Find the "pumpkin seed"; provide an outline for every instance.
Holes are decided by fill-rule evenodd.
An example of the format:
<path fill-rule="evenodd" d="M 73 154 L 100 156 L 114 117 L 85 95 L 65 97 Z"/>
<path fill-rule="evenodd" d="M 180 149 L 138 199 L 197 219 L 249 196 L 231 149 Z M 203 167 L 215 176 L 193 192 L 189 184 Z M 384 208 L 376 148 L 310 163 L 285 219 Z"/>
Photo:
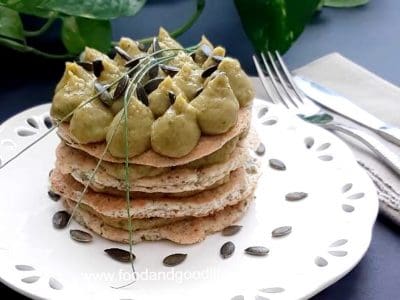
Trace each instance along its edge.
<path fill-rule="evenodd" d="M 272 232 L 272 237 L 280 237 L 285 236 L 290 234 L 292 230 L 292 227 L 290 226 L 280 226 L 282 227 L 275 228 Z"/>
<path fill-rule="evenodd" d="M 270 167 L 276 170 L 286 170 L 286 168 L 285 164 L 281 161 L 277 159 L 270 159 L 269 162 Z"/>
<path fill-rule="evenodd" d="M 53 191 L 51 190 L 49 190 L 48 193 L 48 195 L 52 200 L 57 201 L 61 198 L 61 196 Z"/>
<path fill-rule="evenodd" d="M 43 121 L 44 121 L 45 126 L 49 129 L 53 127 L 53 122 L 51 118 L 52 117 L 46 116 Z"/>
<path fill-rule="evenodd" d="M 228 241 L 221 247 L 220 252 L 221 257 L 225 259 L 231 257 L 233 254 L 235 250 L 235 245 L 230 241 Z"/>
<path fill-rule="evenodd" d="M 113 100 L 116 100 L 122 96 L 126 89 L 129 83 L 129 77 L 128 75 L 124 75 L 126 76 L 122 77 L 120 81 L 119 81 L 117 86 L 114 92 L 113 96 Z"/>
<path fill-rule="evenodd" d="M 97 81 L 95 81 L 94 85 L 97 92 L 101 94 L 99 94 L 99 99 L 107 106 L 111 106 L 114 101 L 113 102 L 113 98 L 109 92 L 108 92 L 106 87 L 99 82 Z"/>
<path fill-rule="evenodd" d="M 265 247 L 261 246 L 253 246 L 245 249 L 245 253 L 250 255 L 257 256 L 264 256 L 268 254 L 269 253 L 269 249 Z"/>
<path fill-rule="evenodd" d="M 158 88 L 159 85 L 164 79 L 160 77 L 157 77 L 150 80 L 144 85 L 144 89 L 147 94 L 149 94 Z"/>
<path fill-rule="evenodd" d="M 260 156 L 264 155 L 265 153 L 265 145 L 262 143 L 260 143 L 258 147 L 255 151 L 256 154 Z"/>
<path fill-rule="evenodd" d="M 215 65 L 213 65 L 209 67 L 205 70 L 202 72 L 201 76 L 202 78 L 206 78 L 208 77 L 217 70 L 218 66 L 217 64 Z"/>
<path fill-rule="evenodd" d="M 223 229 L 222 234 L 224 236 L 230 236 L 234 235 L 239 232 L 242 228 L 242 226 L 240 225 L 232 225 L 230 226 L 229 226 Z"/>
<path fill-rule="evenodd" d="M 102 61 L 103 60 L 96 60 L 92 62 L 93 68 L 93 72 L 96 77 L 99 77 L 104 69 L 104 67 Z"/>
<path fill-rule="evenodd" d="M 124 59 L 127 61 L 130 61 L 132 58 L 127 52 L 118 46 L 114 46 L 115 50 L 118 54 L 119 55 Z"/>
<path fill-rule="evenodd" d="M 172 106 L 175 102 L 176 98 L 176 96 L 173 92 L 169 91 L 168 94 L 169 99 Z"/>
<path fill-rule="evenodd" d="M 104 250 L 109 256 L 115 260 L 126 263 L 129 262 L 133 261 L 135 258 L 135 256 L 132 252 L 132 258 L 130 252 L 122 249 L 116 248 L 110 248 Z"/>
<path fill-rule="evenodd" d="M 172 77 L 176 75 L 180 70 L 179 68 L 173 66 L 162 64 L 159 65 L 159 66 L 164 73 Z"/>
<path fill-rule="evenodd" d="M 296 201 L 301 200 L 307 197 L 308 195 L 307 193 L 301 192 L 291 192 L 293 193 L 288 193 L 285 197 L 287 201 Z"/>
<path fill-rule="evenodd" d="M 130 68 L 134 68 L 140 61 L 140 60 L 144 58 L 144 56 L 140 55 L 138 56 L 134 58 L 133 58 L 126 63 L 125 62 L 125 67 Z"/>
<path fill-rule="evenodd" d="M 144 44 L 140 42 L 137 42 L 138 49 L 143 52 L 147 52 L 149 48 L 152 45 L 148 43 L 149 44 Z"/>
<path fill-rule="evenodd" d="M 203 90 L 202 86 L 201 88 L 198 88 L 195 93 L 194 97 L 197 97 Z"/>
<path fill-rule="evenodd" d="M 213 55 L 212 58 L 218 65 L 225 57 L 223 56 Z"/>
<path fill-rule="evenodd" d="M 78 65 L 82 67 L 86 70 L 90 72 L 94 71 L 93 70 L 93 64 L 89 62 L 79 62 L 81 61 L 75 63 L 79 64 Z"/>
<path fill-rule="evenodd" d="M 146 93 L 142 85 L 143 84 L 138 83 L 136 89 L 136 95 L 139 100 L 145 105 L 147 106 L 149 105 L 149 101 Z"/>
<path fill-rule="evenodd" d="M 92 235 L 90 233 L 80 230 L 70 230 L 70 235 L 72 239 L 78 242 L 87 243 L 92 241 L 93 239 Z"/>
<path fill-rule="evenodd" d="M 154 53 L 160 50 L 161 50 L 161 48 L 158 42 L 158 41 L 157 37 L 154 37 L 151 45 L 151 53 Z"/>
<path fill-rule="evenodd" d="M 163 259 L 163 263 L 165 266 L 172 267 L 178 265 L 184 261 L 186 259 L 187 255 L 187 254 L 180 253 L 176 253 L 168 256 Z"/>
<path fill-rule="evenodd" d="M 58 229 L 62 229 L 66 227 L 71 216 L 70 215 L 67 211 L 58 211 L 53 215 L 52 222 L 54 227 Z"/>
<path fill-rule="evenodd" d="M 212 55 L 212 49 L 209 45 L 205 44 L 202 44 L 200 48 L 201 51 L 208 57 Z"/>
<path fill-rule="evenodd" d="M 150 69 L 149 68 L 147 75 L 148 73 L 149 79 L 153 79 L 153 78 L 157 77 L 159 71 L 159 67 L 158 64 L 153 65 Z"/>

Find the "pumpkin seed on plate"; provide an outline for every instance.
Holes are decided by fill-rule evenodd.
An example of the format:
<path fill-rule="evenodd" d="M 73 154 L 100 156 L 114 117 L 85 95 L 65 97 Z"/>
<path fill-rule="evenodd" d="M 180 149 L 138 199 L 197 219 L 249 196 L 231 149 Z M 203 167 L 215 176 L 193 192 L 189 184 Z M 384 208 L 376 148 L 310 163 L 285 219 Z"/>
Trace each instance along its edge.
<path fill-rule="evenodd" d="M 92 241 L 93 239 L 92 235 L 89 233 L 82 230 L 70 230 L 70 235 L 72 239 L 78 242 L 87 243 Z"/>
<path fill-rule="evenodd" d="M 115 260 L 126 263 L 129 262 L 133 261 L 136 258 L 134 254 L 132 252 L 132 258 L 130 252 L 122 249 L 116 248 L 108 248 L 110 249 L 106 249 L 103 251 L 109 255 L 109 256 Z"/>
<path fill-rule="evenodd" d="M 186 259 L 187 255 L 187 254 L 180 253 L 176 253 L 171 255 L 170 255 L 166 257 L 163 259 L 163 263 L 165 266 L 172 267 L 178 265 L 184 261 Z"/>

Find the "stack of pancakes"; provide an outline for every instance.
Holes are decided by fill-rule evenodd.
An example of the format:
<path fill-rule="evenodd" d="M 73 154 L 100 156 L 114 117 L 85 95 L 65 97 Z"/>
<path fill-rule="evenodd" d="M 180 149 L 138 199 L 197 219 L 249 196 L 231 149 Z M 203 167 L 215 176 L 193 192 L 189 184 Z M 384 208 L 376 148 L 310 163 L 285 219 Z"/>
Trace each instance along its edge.
<path fill-rule="evenodd" d="M 151 150 L 129 160 L 132 175 L 128 186 L 123 176 L 124 170 L 124 160 L 111 156 L 105 149 L 106 143 L 77 144 L 71 137 L 68 124 L 61 124 L 58 131 L 61 141 L 57 149 L 56 166 L 50 177 L 52 190 L 60 195 L 67 211 L 71 213 L 81 197 L 81 203 L 74 212 L 74 219 L 105 238 L 118 242 L 129 243 L 129 227 L 126 196 L 126 189 L 129 185 L 131 198 L 130 209 L 133 242 L 137 243 L 144 240 L 157 240 L 166 239 L 181 244 L 191 244 L 201 241 L 209 234 L 219 231 L 236 222 L 242 217 L 252 199 L 257 180 L 259 176 L 257 159 L 250 153 L 258 144 L 255 136 L 250 130 L 251 108 L 242 108 L 236 125 L 226 133 L 213 136 L 202 136 L 199 143 L 192 152 L 182 158 L 171 158 L 162 156 Z M 230 155 L 222 162 L 215 163 L 213 157 L 223 150 Z M 90 183 L 89 179 L 103 153 L 105 153 L 102 163 Z M 88 190 L 81 196 L 85 184 L 89 184 Z M 140 176 L 141 172 L 134 172 L 145 170 L 146 177 Z"/>

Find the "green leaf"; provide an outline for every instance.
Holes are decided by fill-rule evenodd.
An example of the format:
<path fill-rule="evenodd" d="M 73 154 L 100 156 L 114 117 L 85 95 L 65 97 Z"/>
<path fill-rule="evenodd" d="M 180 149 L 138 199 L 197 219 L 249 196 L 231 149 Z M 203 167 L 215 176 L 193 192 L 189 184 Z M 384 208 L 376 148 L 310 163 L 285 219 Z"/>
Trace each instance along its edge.
<path fill-rule="evenodd" d="M 316 124 L 326 124 L 332 121 L 333 121 L 334 117 L 329 114 L 323 113 L 325 114 L 317 114 L 309 116 L 299 115 L 302 119 L 311 123 Z"/>
<path fill-rule="evenodd" d="M 131 16 L 136 14 L 142 8 L 146 1 L 147 0 L 71 0 L 40 0 L 38 6 L 43 9 L 55 11 L 66 14 L 66 15 L 82 17 L 86 18 L 107 20 L 116 18 L 122 16 Z"/>
<path fill-rule="evenodd" d="M 46 18 L 50 17 L 53 12 L 51 10 L 39 8 L 38 5 L 44 0 L 0 0 L 0 6 L 3 6 L 14 10 L 18 12 L 39 17 Z"/>
<path fill-rule="evenodd" d="M 29 14 L 41 17 L 48 18 L 52 12 L 59 12 L 66 15 L 83 17 L 86 18 L 107 20 L 123 16 L 131 16 L 137 13 L 142 8 L 146 1 L 147 0 L 64 0 L 0 0 L 0 5 L 10 8 L 22 13 Z"/>
<path fill-rule="evenodd" d="M 287 51 L 292 44 L 302 32 L 320 3 L 320 0 L 234 0 L 246 33 L 257 51 L 262 52 L 269 50 L 277 50 L 283 53 Z"/>
<path fill-rule="evenodd" d="M 0 36 L 2 36 L 11 39 L 21 41 L 25 41 L 24 35 L 23 32 L 23 27 L 19 14 L 15 11 L 11 9 L 4 7 L 0 7 Z"/>
<path fill-rule="evenodd" d="M 340 8 L 344 8 L 360 6 L 367 4 L 370 1 L 368 0 L 324 0 L 324 6 Z"/>
<path fill-rule="evenodd" d="M 63 20 L 61 35 L 63 43 L 66 48 L 70 53 L 77 54 L 84 50 L 85 45 L 106 53 L 110 50 L 111 42 L 111 25 L 110 21 L 104 20 L 96 20 L 77 17 L 65 17 Z"/>

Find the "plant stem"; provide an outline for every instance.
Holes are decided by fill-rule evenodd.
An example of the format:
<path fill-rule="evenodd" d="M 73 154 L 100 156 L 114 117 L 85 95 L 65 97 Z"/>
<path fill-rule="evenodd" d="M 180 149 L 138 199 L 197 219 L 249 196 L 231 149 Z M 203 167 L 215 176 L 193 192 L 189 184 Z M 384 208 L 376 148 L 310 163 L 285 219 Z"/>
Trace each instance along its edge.
<path fill-rule="evenodd" d="M 24 53 L 33 53 L 47 58 L 56 59 L 65 59 L 72 58 L 76 55 L 70 54 L 72 53 L 58 54 L 48 53 L 21 43 L 14 40 L 9 39 L 5 37 L 0 37 L 0 44 L 21 52 Z"/>
<path fill-rule="evenodd" d="M 205 0 L 197 0 L 196 10 L 195 12 L 187 22 L 182 26 L 171 32 L 170 35 L 175 38 L 181 35 L 191 28 L 200 16 L 205 6 Z"/>
<path fill-rule="evenodd" d="M 191 28 L 193 25 L 197 20 L 201 14 L 204 9 L 205 5 L 205 0 L 197 0 L 196 9 L 195 13 L 191 16 L 189 20 L 180 27 L 170 32 L 171 37 L 175 38 L 181 35 Z M 154 37 L 150 37 L 142 39 L 139 41 L 144 44 L 152 42 L 153 38 Z"/>
<path fill-rule="evenodd" d="M 54 12 L 56 13 L 53 13 L 43 26 L 37 30 L 33 31 L 24 31 L 24 35 L 27 37 L 34 37 L 42 34 L 48 30 L 57 18 L 58 17 L 58 13 Z"/>
<path fill-rule="evenodd" d="M 47 53 L 32 47 L 26 46 L 27 52 L 30 52 L 47 58 L 56 59 L 68 59 L 77 56 L 70 53 L 60 54 Z"/>

